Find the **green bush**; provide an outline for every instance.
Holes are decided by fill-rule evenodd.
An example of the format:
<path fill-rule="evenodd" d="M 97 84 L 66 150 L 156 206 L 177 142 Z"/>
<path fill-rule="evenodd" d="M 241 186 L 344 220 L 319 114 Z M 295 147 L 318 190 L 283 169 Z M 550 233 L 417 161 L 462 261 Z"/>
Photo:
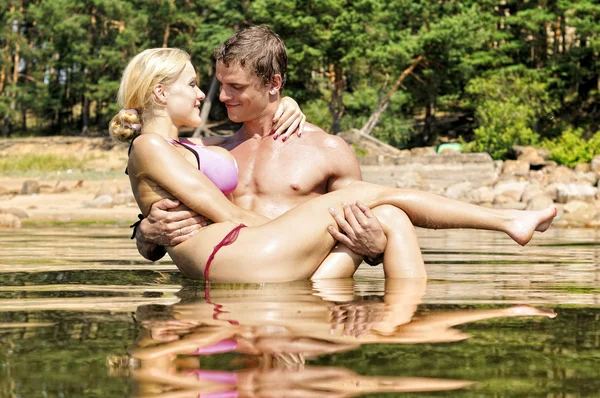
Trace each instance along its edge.
<path fill-rule="evenodd" d="M 567 129 L 558 137 L 552 140 L 547 140 L 543 142 L 543 146 L 550 150 L 550 159 L 555 161 L 560 164 L 572 167 L 580 163 L 586 162 L 590 162 L 595 155 L 600 154 L 600 132 L 596 132 L 588 141 L 584 138 L 582 129 Z"/>
<path fill-rule="evenodd" d="M 479 126 L 475 131 L 475 139 L 467 148 L 472 151 L 486 151 L 495 159 L 503 159 L 507 157 L 513 145 L 536 145 L 539 141 L 539 136 L 533 129 L 536 123 L 540 118 L 551 114 L 556 105 L 548 96 L 545 84 L 541 81 L 541 77 L 533 75 L 531 71 L 510 72 L 500 71 L 487 77 L 473 78 L 467 86 L 466 90 L 471 99 L 470 105 L 475 109 L 475 116 Z"/>

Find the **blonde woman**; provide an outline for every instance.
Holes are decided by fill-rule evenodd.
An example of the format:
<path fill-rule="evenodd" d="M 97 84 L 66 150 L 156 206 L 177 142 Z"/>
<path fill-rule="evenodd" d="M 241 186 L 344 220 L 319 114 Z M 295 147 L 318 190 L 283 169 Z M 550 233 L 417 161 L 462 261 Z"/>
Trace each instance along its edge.
<path fill-rule="evenodd" d="M 183 243 L 167 249 L 170 256 L 183 274 L 188 277 L 223 282 L 283 282 L 310 278 L 337 244 L 327 230 L 328 226 L 337 227 L 331 212 L 340 212 L 344 203 L 360 201 L 370 208 L 386 204 L 400 208 L 412 219 L 434 219 L 438 228 L 474 228 L 503 231 L 518 243 L 524 245 L 531 239 L 534 231 L 546 231 L 556 214 L 554 205 L 541 211 L 492 210 L 418 191 L 395 189 L 362 182 L 353 182 L 348 187 L 307 201 L 272 221 L 237 206 L 226 197 L 237 186 L 237 167 L 232 156 L 222 148 L 204 146 L 202 142 L 182 141 L 178 135 L 179 128 L 185 126 L 193 127 L 200 124 L 199 107 L 205 96 L 197 85 L 197 77 L 188 54 L 181 49 L 148 49 L 132 59 L 123 74 L 118 96 L 119 103 L 123 109 L 110 121 L 110 134 L 117 140 L 131 142 L 128 170 L 133 191 L 142 213 L 147 215 L 152 204 L 163 198 L 177 199 L 190 209 L 214 222 Z M 392 278 L 426 277 L 423 262 L 415 235 L 388 242 L 383 261 L 385 275 Z M 266 119 L 271 119 L 280 101 L 281 77 L 275 74 L 267 85 L 259 79 L 243 89 L 263 93 L 268 102 L 263 105 Z M 337 253 L 334 262 L 341 264 L 354 261 L 343 253 Z"/>

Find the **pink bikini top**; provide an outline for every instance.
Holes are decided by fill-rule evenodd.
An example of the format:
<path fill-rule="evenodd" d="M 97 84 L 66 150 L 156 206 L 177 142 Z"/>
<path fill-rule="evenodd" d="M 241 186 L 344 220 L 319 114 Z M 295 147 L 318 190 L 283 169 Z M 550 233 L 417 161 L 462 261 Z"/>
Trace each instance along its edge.
<path fill-rule="evenodd" d="M 171 139 L 166 140 L 172 144 L 177 143 L 194 154 L 198 163 L 199 170 L 205 175 L 226 195 L 234 191 L 238 183 L 238 168 L 237 163 L 218 153 L 206 147 L 195 144 L 189 141 L 179 141 Z"/>

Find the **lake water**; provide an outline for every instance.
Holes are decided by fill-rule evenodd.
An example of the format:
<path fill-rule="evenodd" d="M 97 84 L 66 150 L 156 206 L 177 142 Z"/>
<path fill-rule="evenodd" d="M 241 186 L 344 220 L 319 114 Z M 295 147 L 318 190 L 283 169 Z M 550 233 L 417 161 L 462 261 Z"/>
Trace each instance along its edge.
<path fill-rule="evenodd" d="M 126 228 L 97 227 L 0 230 L 0 397 L 350 397 L 439 396 L 468 397 L 600 397 L 600 233 L 594 230 L 554 229 L 536 237 L 523 249 L 502 234 L 486 232 L 418 230 L 430 281 L 384 281 L 381 267 L 362 267 L 354 280 L 276 285 L 205 285 L 181 277 L 169 259 L 150 264 L 140 258 Z"/>

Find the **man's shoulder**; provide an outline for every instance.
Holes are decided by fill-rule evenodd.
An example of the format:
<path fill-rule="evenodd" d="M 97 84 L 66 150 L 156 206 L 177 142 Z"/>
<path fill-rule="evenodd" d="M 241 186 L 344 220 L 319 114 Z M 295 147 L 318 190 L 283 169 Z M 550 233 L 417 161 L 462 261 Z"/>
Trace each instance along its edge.
<path fill-rule="evenodd" d="M 301 140 L 307 139 L 305 140 L 315 146 L 324 150 L 338 152 L 344 152 L 351 151 L 347 143 L 340 137 L 329 133 L 317 126 L 309 123 L 306 123 L 304 131 Z"/>

